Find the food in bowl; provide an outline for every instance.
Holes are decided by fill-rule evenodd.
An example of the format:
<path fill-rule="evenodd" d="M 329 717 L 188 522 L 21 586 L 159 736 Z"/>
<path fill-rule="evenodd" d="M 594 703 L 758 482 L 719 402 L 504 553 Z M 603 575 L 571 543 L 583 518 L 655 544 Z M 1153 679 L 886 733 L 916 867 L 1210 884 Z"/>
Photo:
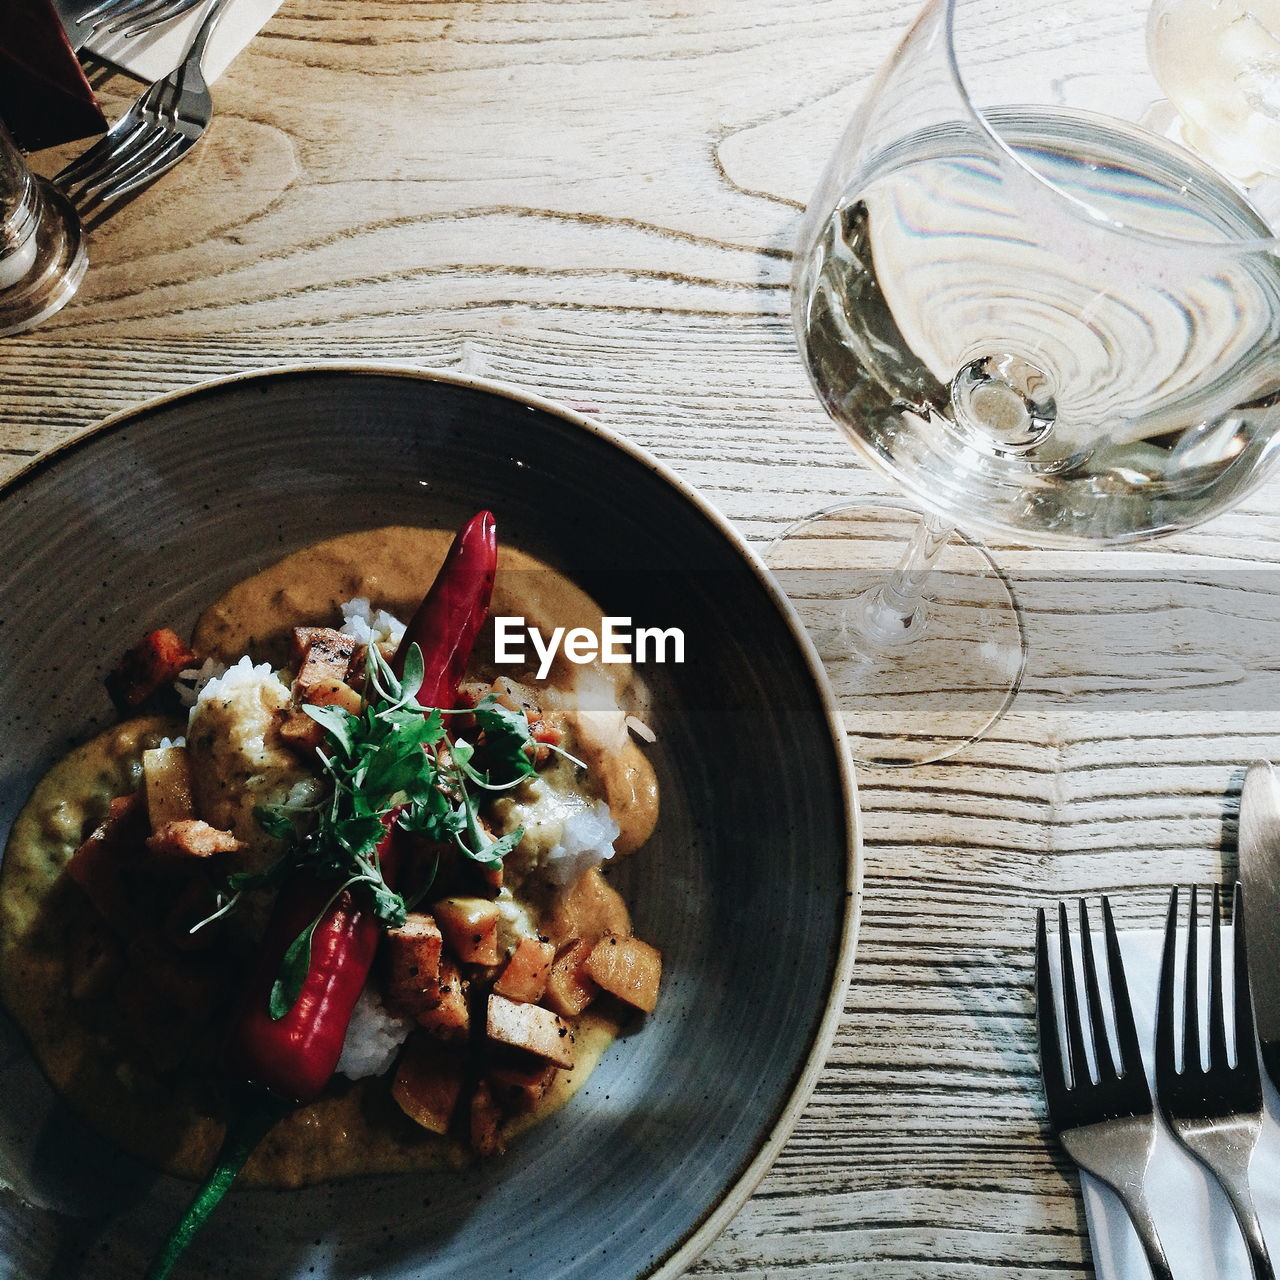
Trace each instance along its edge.
<path fill-rule="evenodd" d="M 646 842 L 659 816 L 655 773 L 630 731 L 648 717 L 643 688 L 630 664 L 554 664 L 544 681 L 510 677 L 475 645 L 490 609 L 545 627 L 600 624 L 600 609 L 568 580 L 532 557 L 495 545 L 492 516 L 482 512 L 457 535 L 399 527 L 346 535 L 295 553 L 234 587 L 201 615 L 188 646 L 171 632 L 152 633 L 113 674 L 113 690 L 128 718 L 70 753 L 44 777 L 14 826 L 0 873 L 0 992 L 58 1090 L 120 1145 L 172 1172 L 196 1178 L 208 1171 L 247 1095 L 267 1099 L 243 1174 L 249 1184 L 298 1186 L 338 1176 L 435 1166 L 494 1152 L 577 1090 L 625 1018 L 654 1009 L 662 964 L 658 950 L 634 935 L 625 903 L 606 878 L 609 865 Z M 156 709 L 176 682 L 190 709 Z"/>

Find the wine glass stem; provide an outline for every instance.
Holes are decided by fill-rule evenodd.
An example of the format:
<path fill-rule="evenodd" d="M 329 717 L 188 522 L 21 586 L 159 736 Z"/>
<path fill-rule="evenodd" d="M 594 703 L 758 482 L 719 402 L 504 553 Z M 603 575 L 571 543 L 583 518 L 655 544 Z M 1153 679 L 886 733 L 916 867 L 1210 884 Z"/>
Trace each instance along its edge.
<path fill-rule="evenodd" d="M 925 515 L 919 522 L 901 559 L 886 581 L 863 592 L 852 603 L 854 628 L 863 642 L 881 650 L 915 641 L 925 628 L 927 620 L 927 600 L 922 591 L 941 553 L 954 532 L 955 527 L 931 515 Z"/>

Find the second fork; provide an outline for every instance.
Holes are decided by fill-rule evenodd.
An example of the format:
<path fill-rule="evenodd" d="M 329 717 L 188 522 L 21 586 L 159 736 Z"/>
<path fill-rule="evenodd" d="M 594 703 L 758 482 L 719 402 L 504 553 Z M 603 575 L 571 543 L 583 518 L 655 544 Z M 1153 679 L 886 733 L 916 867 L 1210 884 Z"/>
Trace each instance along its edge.
<path fill-rule="evenodd" d="M 1156 1094 L 1162 1113 L 1179 1142 L 1218 1179 L 1229 1200 L 1247 1246 L 1254 1280 L 1274 1280 L 1274 1273 L 1249 1186 L 1248 1171 L 1262 1125 L 1262 1095 L 1249 986 L 1240 887 L 1236 886 L 1233 911 L 1231 1020 L 1233 1024 L 1236 1062 L 1233 1067 L 1228 1056 L 1219 887 L 1213 888 L 1208 985 L 1209 1002 L 1207 1056 L 1202 1052 L 1198 989 L 1199 978 L 1197 890 L 1191 887 L 1183 987 L 1181 1034 L 1176 1027 L 1176 962 L 1180 891 L 1172 889 L 1166 927 L 1156 1025 Z M 1181 1070 L 1177 1064 L 1177 1044 L 1181 1045 Z"/>

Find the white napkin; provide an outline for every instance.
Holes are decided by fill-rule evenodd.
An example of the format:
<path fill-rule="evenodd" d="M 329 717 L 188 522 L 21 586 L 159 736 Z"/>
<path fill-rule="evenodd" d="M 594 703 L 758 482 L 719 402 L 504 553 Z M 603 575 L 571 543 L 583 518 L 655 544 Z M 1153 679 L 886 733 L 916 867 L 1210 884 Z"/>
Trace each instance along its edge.
<path fill-rule="evenodd" d="M 1148 1174 L 1148 1190 L 1156 1224 L 1176 1280 L 1251 1280 L 1248 1258 L 1226 1197 L 1207 1172 L 1179 1146 L 1162 1124 Z M 1137 1239 L 1119 1199 L 1107 1188 L 1086 1174 L 1081 1178 L 1098 1280 L 1150 1280 L 1150 1272 Z M 1121 942 L 1134 1014 L 1148 1075 L 1152 1077 L 1155 1009 L 1163 941 L 1162 931 L 1122 933 Z M 1274 1259 L 1280 1264 L 1280 1100 L 1263 1075 L 1267 1110 L 1263 1131 L 1251 1168 L 1251 1182 L 1265 1236 Z M 1207 969 L 1209 931 L 1202 927 L 1200 937 L 1201 969 Z M 1224 930 L 1224 956 L 1229 955 L 1230 929 Z"/>
<path fill-rule="evenodd" d="M 89 51 L 147 82 L 161 79 L 181 63 L 207 9 L 206 3 L 179 18 L 131 40 L 119 35 L 95 37 L 86 44 Z M 212 35 L 203 64 L 205 79 L 211 85 L 278 9 L 283 0 L 234 0 L 220 17 Z"/>

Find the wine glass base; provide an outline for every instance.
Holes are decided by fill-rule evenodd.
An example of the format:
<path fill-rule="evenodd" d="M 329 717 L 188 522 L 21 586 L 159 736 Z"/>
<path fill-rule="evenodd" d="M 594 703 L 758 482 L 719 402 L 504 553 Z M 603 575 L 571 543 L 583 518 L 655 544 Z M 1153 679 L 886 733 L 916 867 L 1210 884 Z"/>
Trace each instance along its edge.
<path fill-rule="evenodd" d="M 854 760 L 865 765 L 907 768 L 948 758 L 988 733 L 1010 705 L 1022 679 L 1027 654 L 1022 622 L 1013 588 L 982 545 L 960 533 L 952 534 L 923 587 L 924 607 L 909 618 L 886 616 L 875 593 L 895 568 L 924 512 L 897 500 L 873 499 L 845 504 L 810 517 L 787 529 L 767 550 L 765 559 L 802 620 L 823 662 L 842 713 Z"/>
<path fill-rule="evenodd" d="M 73 208 L 64 196 L 46 180 L 37 178 L 36 183 L 45 209 L 35 231 L 30 266 L 21 280 L 0 289 L 0 337 L 30 329 L 61 309 L 73 297 L 84 277 L 88 263 L 82 226 Z"/>

